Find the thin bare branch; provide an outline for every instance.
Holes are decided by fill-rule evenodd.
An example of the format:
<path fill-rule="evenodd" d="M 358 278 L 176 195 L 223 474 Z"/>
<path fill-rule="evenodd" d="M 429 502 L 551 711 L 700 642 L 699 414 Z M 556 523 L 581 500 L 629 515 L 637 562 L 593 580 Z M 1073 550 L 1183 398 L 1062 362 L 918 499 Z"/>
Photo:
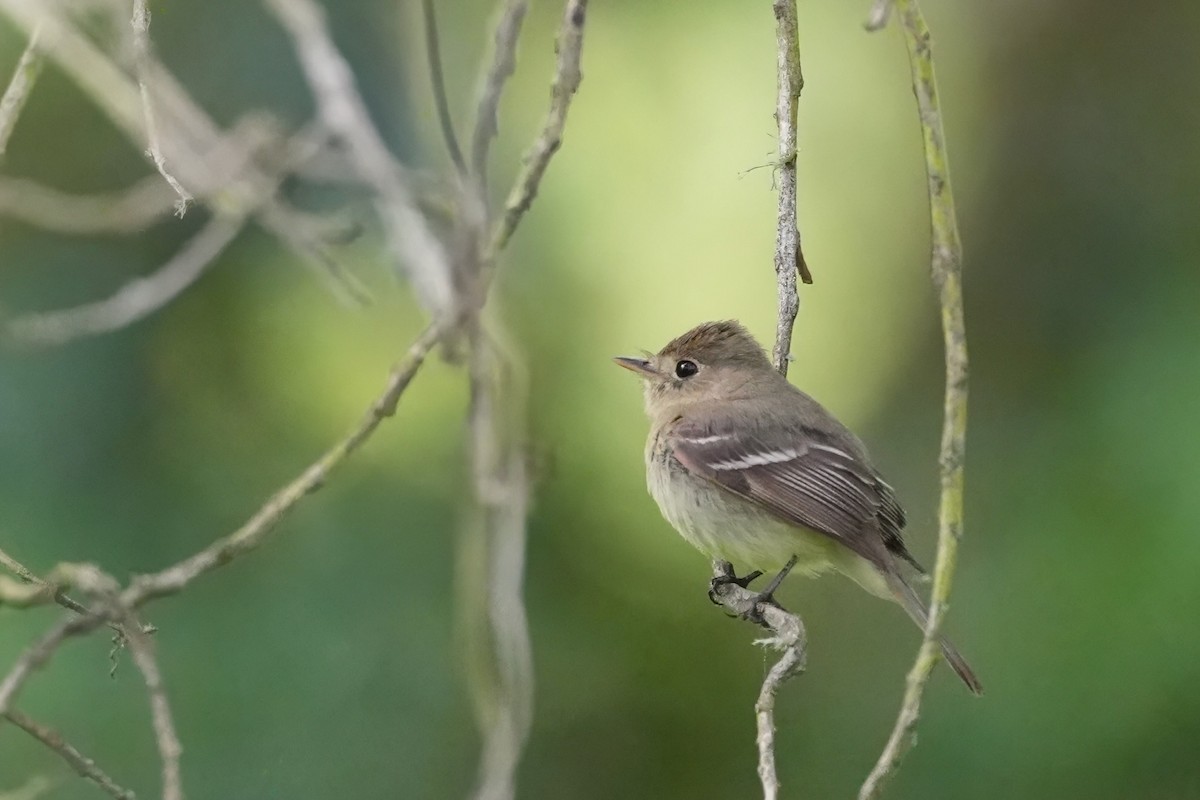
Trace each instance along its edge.
<path fill-rule="evenodd" d="M 370 406 L 359 423 L 296 478 L 278 491 L 241 527 L 185 560 L 156 573 L 136 577 L 118 598 L 121 607 L 134 610 L 150 600 L 179 592 L 196 578 L 255 549 L 263 543 L 278 524 L 303 498 L 320 488 L 331 474 L 373 434 L 381 422 L 394 414 L 399 400 L 442 335 L 442 328 L 433 323 L 418 337 L 402 360 L 392 369 L 383 392 Z"/>
<path fill-rule="evenodd" d="M 21 654 L 0 683 L 0 714 L 9 711 L 27 680 L 51 658 L 63 642 L 68 638 L 90 632 L 103 622 L 103 617 L 95 615 L 81 616 L 71 613 L 62 619 Z"/>
<path fill-rule="evenodd" d="M 425 308 L 437 319 L 455 311 L 456 302 L 449 260 L 442 244 L 430 229 L 416 207 L 395 160 L 371 120 L 364 102 L 356 87 L 353 73 L 329 35 L 322 9 L 311 0 L 264 0 L 289 35 L 327 127 L 345 143 L 362 181 L 374 189 L 378 197 L 379 211 L 390 247 L 399 264 L 406 272 Z"/>
<path fill-rule="evenodd" d="M 779 154 L 776 164 L 776 181 L 778 189 L 778 205 L 776 243 L 774 262 L 778 287 L 778 308 L 776 337 L 773 352 L 773 360 L 777 369 L 786 376 L 788 369 L 793 331 L 799 308 L 797 289 L 797 274 L 806 283 L 812 283 L 802 252 L 797 216 L 797 181 L 796 177 L 798 101 L 803 87 L 803 79 L 800 62 L 796 0 L 775 0 L 773 6 L 776 19 L 777 59 L 777 97 L 775 117 L 777 121 Z"/>
<path fill-rule="evenodd" d="M 757 593 L 730 583 L 725 583 L 714 588 L 712 595 L 717 602 L 731 614 L 743 618 L 753 612 L 764 620 L 772 635 L 755 643 L 781 653 L 779 660 L 772 666 L 764 680 L 755 707 L 757 731 L 756 741 L 759 755 L 758 772 L 763 790 L 764 800 L 777 800 L 780 789 L 776 768 L 774 710 L 776 697 L 783 684 L 805 669 L 807 644 L 806 632 L 800 617 L 789 612 L 772 603 L 762 603 Z M 714 577 L 732 577 L 732 567 L 728 562 L 714 561 Z"/>
<path fill-rule="evenodd" d="M 57 731 L 39 723 L 17 710 L 10 710 L 4 714 L 4 718 L 23 730 L 60 756 L 78 775 L 91 781 L 109 795 L 117 800 L 136 800 L 135 792 L 122 787 L 114 781 L 91 759 L 82 754 Z"/>
<path fill-rule="evenodd" d="M 150 702 L 153 727 L 162 765 L 162 800 L 184 800 L 180 767 L 182 748 L 176 732 L 169 703 L 155 651 L 155 644 L 152 638 L 141 632 L 141 624 L 131 611 L 124 618 L 127 635 L 127 641 L 133 660 L 144 680 Z"/>
<path fill-rule="evenodd" d="M 131 23 L 133 34 L 133 41 L 135 72 L 140 94 L 147 140 L 146 154 L 152 161 L 159 173 L 177 195 L 176 214 L 182 218 L 193 198 L 168 168 L 161 146 L 158 126 L 149 84 L 149 63 L 151 59 L 149 39 L 150 15 L 147 0 L 132 0 L 133 11 Z"/>
<path fill-rule="evenodd" d="M 485 73 L 479 93 L 472 144 L 471 172 L 480 186 L 480 193 L 486 198 L 488 155 L 491 143 L 499 131 L 498 110 L 505 83 L 516 69 L 516 51 L 522 25 L 528 9 L 528 0 L 502 0 L 494 36 L 494 50 L 491 62 Z"/>
<path fill-rule="evenodd" d="M 27 99 L 40 73 L 43 62 L 43 58 L 38 46 L 39 31 L 34 27 L 27 46 L 19 60 L 11 80 L 0 100 L 0 160 L 4 157 L 8 142 Z"/>
<path fill-rule="evenodd" d="M 459 174 L 465 176 L 468 171 L 455 131 L 446 91 L 440 53 L 440 43 L 436 19 L 434 0 L 422 0 L 425 41 L 427 58 L 436 109 L 443 138 L 452 163 Z"/>
<path fill-rule="evenodd" d="M 580 67 L 588 0 L 567 0 L 556 40 L 557 57 L 555 74 L 552 82 L 550 107 L 540 133 L 524 156 L 522 169 L 508 195 L 503 214 L 496 224 L 488 250 L 493 256 L 503 250 L 536 196 L 542 179 L 551 159 L 561 145 L 564 128 L 571 102 L 583 78 Z"/>
<path fill-rule="evenodd" d="M 244 227 L 248 216 L 244 213 L 214 218 L 173 257 L 157 271 L 128 283 L 109 298 L 72 308 L 31 314 L 9 320 L 3 325 L 4 337 L 24 345 L 47 346 L 61 345 L 76 339 L 112 332 L 128 326 L 160 310 L 193 284 L 210 267 Z"/>
<path fill-rule="evenodd" d="M 905 752 L 911 747 L 925 685 L 941 654 L 938 634 L 947 611 L 963 524 L 965 438 L 967 423 L 968 360 L 962 293 L 962 249 L 958 230 L 933 59 L 930 32 L 916 0 L 895 0 L 906 44 L 923 137 L 931 219 L 931 275 L 940 300 L 946 371 L 943 426 L 940 449 L 941 484 L 938 545 L 928 622 L 916 660 L 907 677 L 904 698 L 895 726 L 879 759 L 860 790 L 859 800 L 869 800 L 878 797 L 886 780 L 893 774 Z"/>

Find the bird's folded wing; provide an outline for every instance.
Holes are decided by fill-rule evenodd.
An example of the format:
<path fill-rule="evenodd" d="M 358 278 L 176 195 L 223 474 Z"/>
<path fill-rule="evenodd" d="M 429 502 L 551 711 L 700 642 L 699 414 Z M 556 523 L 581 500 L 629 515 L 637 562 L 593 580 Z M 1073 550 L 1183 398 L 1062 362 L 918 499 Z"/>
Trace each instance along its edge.
<path fill-rule="evenodd" d="M 890 487 L 861 458 L 834 444 L 817 430 L 799 426 L 780 430 L 744 432 L 731 423 L 712 422 L 700 424 L 683 420 L 672 429 L 668 440 L 675 458 L 689 471 L 755 503 L 782 519 L 826 534 L 881 567 L 881 543 L 890 551 L 911 561 L 900 536 L 905 516 Z"/>

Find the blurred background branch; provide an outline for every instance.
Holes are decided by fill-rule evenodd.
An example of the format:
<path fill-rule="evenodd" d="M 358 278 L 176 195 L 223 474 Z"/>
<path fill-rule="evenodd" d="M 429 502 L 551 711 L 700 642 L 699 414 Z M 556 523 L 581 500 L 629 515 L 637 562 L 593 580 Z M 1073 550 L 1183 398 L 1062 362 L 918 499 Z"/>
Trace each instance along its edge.
<path fill-rule="evenodd" d="M 3 563 L 27 584 L 0 583 L 0 597 L 14 609 L 56 600 L 75 611 L 26 649 L 0 684 L 0 713 L 7 714 L 21 689 L 67 638 L 87 633 L 103 622 L 116 627 L 145 682 L 161 764 L 164 800 L 184 798 L 180 761 L 182 751 L 153 642 L 134 615 L 146 602 L 186 589 L 193 580 L 258 547 L 297 503 L 324 485 L 334 470 L 369 438 L 395 407 L 434 345 L 467 332 L 471 401 L 469 425 L 479 535 L 486 546 L 485 605 L 497 682 L 491 697 L 481 698 L 484 740 L 477 796 L 489 800 L 511 798 L 515 792 L 515 772 L 532 720 L 532 656 L 523 598 L 525 531 L 529 494 L 528 442 L 524 430 L 526 382 L 515 348 L 501 346 L 502 319 L 485 326 L 480 316 L 493 264 L 519 223 L 562 137 L 568 107 L 578 84 L 586 0 L 567 1 L 552 94 L 552 109 L 536 142 L 530 166 L 518 176 L 511 191 L 522 198 L 518 214 L 506 213 L 501 235 L 489 235 L 484 173 L 504 80 L 511 71 L 523 5 L 503 8 L 494 63 L 486 73 L 473 147 L 474 179 L 460 189 L 449 232 L 436 233 L 414 200 L 410 172 L 392 156 L 357 90 L 353 71 L 333 42 L 321 8 L 308 0 L 266 0 L 266 5 L 290 37 L 317 104 L 320 121 L 294 136 L 270 173 L 256 161 L 272 122 L 249 127 L 254 139 L 241 143 L 237 166 L 221 171 L 228 183 L 214 182 L 210 159 L 225 139 L 151 54 L 148 8 L 144 0 L 132 0 L 134 65 L 142 115 L 131 114 L 131 87 L 119 67 L 54 11 L 19 0 L 5 0 L 0 9 L 21 25 L 51 30 L 51 55 L 135 141 L 143 132 L 149 142 L 147 156 L 174 191 L 179 216 L 192 198 L 168 164 L 178 165 L 183 182 L 207 173 L 208 190 L 198 195 L 212 206 L 213 218 L 176 256 L 151 276 L 134 280 L 108 299 L 65 310 L 16 317 L 5 324 L 7 338 L 22 343 L 63 344 L 77 337 L 117 331 L 165 306 L 189 288 L 235 238 L 252 215 L 294 242 L 290 212 L 276 196 L 282 184 L 336 139 L 344 146 L 348 164 L 374 199 L 392 253 L 434 320 L 393 370 L 384 391 L 353 430 L 271 498 L 240 529 L 166 569 L 134 578 L 125 589 L 90 565 L 61 565 L 49 581 L 41 581 L 12 558 Z M 122 197 L 123 214 L 98 207 L 89 222 L 71 218 L 81 199 L 70 196 L 65 215 L 54 190 L 15 180 L 7 183 L 13 207 L 23 207 L 24 194 L 53 199 L 25 218 L 58 229 L 108 227 L 134 231 L 160 215 L 161 193 L 136 187 Z M 454 135 L 442 74 L 432 3 L 426 3 L 427 37 L 437 108 L 455 165 L 467 170 Z M 441 237 L 473 245 L 455 252 L 468 300 L 458 297 L 450 257 Z M 54 736 L 34 736 L 78 768 L 85 761 L 71 748 L 53 746 Z M 66 586 L 78 586 L 96 601 L 91 609 L 62 594 Z M 82 774 L 100 781 L 103 774 L 91 761 Z M 170 123 L 159 128 L 159 103 Z M 106 203 L 87 198 L 87 211 Z M 10 131 L 16 111 L 4 120 Z"/>

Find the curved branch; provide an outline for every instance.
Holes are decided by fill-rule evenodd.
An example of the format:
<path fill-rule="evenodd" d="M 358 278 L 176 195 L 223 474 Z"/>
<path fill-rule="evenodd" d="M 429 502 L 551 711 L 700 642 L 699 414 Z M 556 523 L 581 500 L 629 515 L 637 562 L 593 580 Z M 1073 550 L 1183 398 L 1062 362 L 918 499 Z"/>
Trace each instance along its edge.
<path fill-rule="evenodd" d="M 932 247 L 931 273 L 940 301 L 946 372 L 943 425 L 940 450 L 941 484 L 938 547 L 928 621 L 915 663 L 908 674 L 902 706 L 886 747 L 860 790 L 859 800 L 875 799 L 911 745 L 925 685 L 941 654 L 937 636 L 947 610 L 963 523 L 965 437 L 967 422 L 968 363 L 961 277 L 962 253 L 951 186 L 929 31 L 916 0 L 894 0 L 904 34 L 922 131 L 930 206 Z M 872 14 L 872 19 L 887 19 L 886 6 Z"/>

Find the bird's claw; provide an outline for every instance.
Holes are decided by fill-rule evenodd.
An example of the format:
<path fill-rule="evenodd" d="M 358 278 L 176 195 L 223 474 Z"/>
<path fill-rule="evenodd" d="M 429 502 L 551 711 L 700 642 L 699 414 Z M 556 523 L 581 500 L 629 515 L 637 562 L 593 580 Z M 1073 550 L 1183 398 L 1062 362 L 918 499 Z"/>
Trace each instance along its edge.
<path fill-rule="evenodd" d="M 731 566 L 728 570 L 711 578 L 708 593 L 710 601 L 718 605 L 722 605 L 717 593 L 720 587 L 727 585 L 736 585 L 744 589 L 748 588 L 750 583 L 764 574 L 761 570 L 754 570 L 741 577 L 735 576 Z"/>

